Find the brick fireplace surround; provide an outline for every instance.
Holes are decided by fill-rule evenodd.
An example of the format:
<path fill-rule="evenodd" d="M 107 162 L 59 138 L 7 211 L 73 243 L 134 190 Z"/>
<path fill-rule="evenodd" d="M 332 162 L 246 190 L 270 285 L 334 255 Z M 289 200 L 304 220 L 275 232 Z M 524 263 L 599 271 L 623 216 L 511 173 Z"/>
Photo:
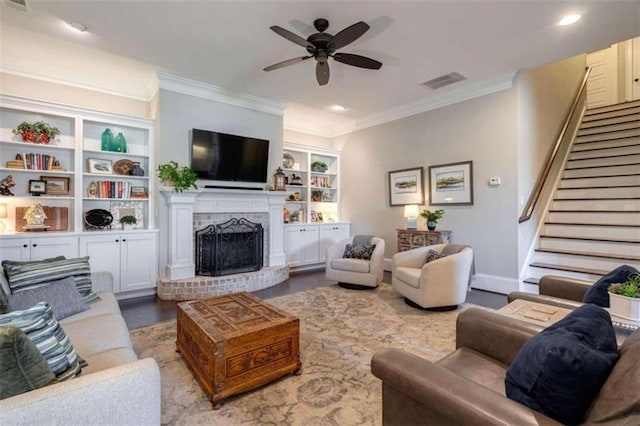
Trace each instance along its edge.
<path fill-rule="evenodd" d="M 273 286 L 288 279 L 289 271 L 284 252 L 284 228 L 282 218 L 284 199 L 283 192 L 252 190 L 218 189 L 208 189 L 191 190 L 178 193 L 171 188 L 162 188 L 161 192 L 168 208 L 168 260 L 164 278 L 157 281 L 157 293 L 159 298 L 165 300 L 191 300 L 244 291 L 254 291 Z M 255 215 L 262 212 L 267 218 L 263 225 L 265 229 L 264 247 L 265 267 L 259 271 L 215 277 L 195 275 L 194 226 L 194 215 L 212 214 L 223 218 L 231 215 L 240 218 Z"/>

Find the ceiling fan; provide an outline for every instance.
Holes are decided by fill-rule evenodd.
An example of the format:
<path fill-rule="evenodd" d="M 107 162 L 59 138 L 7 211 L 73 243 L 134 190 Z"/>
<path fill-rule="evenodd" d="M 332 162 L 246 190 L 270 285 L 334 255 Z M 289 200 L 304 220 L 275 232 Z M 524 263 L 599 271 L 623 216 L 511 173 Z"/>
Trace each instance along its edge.
<path fill-rule="evenodd" d="M 363 35 L 370 27 L 364 22 L 360 21 L 346 28 L 334 35 L 324 32 L 329 26 L 328 20 L 321 18 L 314 21 L 314 26 L 318 32 L 311 35 L 306 39 L 279 26 L 271 26 L 270 29 L 279 35 L 294 43 L 306 48 L 309 55 L 290 59 L 266 67 L 263 71 L 270 71 L 291 65 L 313 58 L 317 61 L 316 68 L 316 78 L 319 85 L 327 85 L 330 75 L 328 59 L 330 56 L 336 61 L 352 66 L 369 69 L 380 69 L 382 62 L 360 55 L 345 53 L 336 53 L 337 50 L 353 42 Z"/>

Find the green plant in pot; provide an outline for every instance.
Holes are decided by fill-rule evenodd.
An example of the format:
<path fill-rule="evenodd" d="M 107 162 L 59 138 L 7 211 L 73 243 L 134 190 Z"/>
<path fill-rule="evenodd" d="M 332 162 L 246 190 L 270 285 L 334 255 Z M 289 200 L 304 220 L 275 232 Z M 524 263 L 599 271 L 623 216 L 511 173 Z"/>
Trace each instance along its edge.
<path fill-rule="evenodd" d="M 137 220 L 134 216 L 130 215 L 125 215 L 119 219 L 120 225 L 121 223 L 124 229 L 128 229 L 132 228 L 137 224 Z"/>
<path fill-rule="evenodd" d="M 184 166 L 179 166 L 177 162 L 171 160 L 170 162 L 159 165 L 157 170 L 159 179 L 167 186 L 172 186 L 176 192 L 182 192 L 190 188 L 197 189 L 196 182 L 198 178 L 196 173 L 188 167 Z"/>
<path fill-rule="evenodd" d="M 39 121 L 34 123 L 24 121 L 11 131 L 14 134 L 20 134 L 24 141 L 30 142 L 47 144 L 52 139 L 61 134 L 60 130 L 43 121 Z"/>
<path fill-rule="evenodd" d="M 327 164 L 321 161 L 314 161 L 311 165 L 311 167 L 312 171 L 317 172 L 326 172 L 328 168 Z"/>
<path fill-rule="evenodd" d="M 621 283 L 617 283 L 611 284 L 608 288 L 610 299 L 610 309 L 613 314 L 620 317 L 636 321 L 640 321 L 640 274 L 633 273 L 628 276 L 627 280 Z"/>
<path fill-rule="evenodd" d="M 428 229 L 434 231 L 438 222 L 444 215 L 444 210 L 440 209 L 432 211 L 426 209 L 419 213 L 422 218 L 426 219 Z"/>

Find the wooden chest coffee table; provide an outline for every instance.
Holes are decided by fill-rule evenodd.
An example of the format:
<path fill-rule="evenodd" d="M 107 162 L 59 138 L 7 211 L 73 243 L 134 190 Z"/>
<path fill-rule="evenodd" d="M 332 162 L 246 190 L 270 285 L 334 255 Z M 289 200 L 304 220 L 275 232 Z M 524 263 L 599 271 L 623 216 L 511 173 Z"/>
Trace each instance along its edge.
<path fill-rule="evenodd" d="M 230 396 L 261 386 L 289 373 L 299 374 L 301 366 L 299 354 L 299 320 L 247 293 L 238 293 L 207 299 L 179 303 L 177 311 L 177 349 L 211 400 L 214 409 L 220 408 L 223 399 Z"/>

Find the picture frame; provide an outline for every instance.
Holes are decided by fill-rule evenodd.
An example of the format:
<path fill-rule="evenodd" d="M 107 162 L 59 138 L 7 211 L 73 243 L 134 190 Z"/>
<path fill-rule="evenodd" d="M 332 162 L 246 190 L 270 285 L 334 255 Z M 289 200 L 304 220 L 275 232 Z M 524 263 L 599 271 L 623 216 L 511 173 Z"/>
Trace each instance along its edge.
<path fill-rule="evenodd" d="M 452 163 L 430 166 L 429 169 L 429 205 L 473 205 L 473 161 L 465 161 L 463 162 Z"/>
<path fill-rule="evenodd" d="M 316 215 L 317 221 L 321 223 L 324 222 L 323 217 L 323 216 L 322 212 L 317 212 Z"/>
<path fill-rule="evenodd" d="M 46 182 L 46 195 L 69 195 L 70 191 L 70 177 L 56 176 L 40 176 L 40 180 L 41 180 Z"/>
<path fill-rule="evenodd" d="M 388 172 L 389 188 L 389 202 L 390 206 L 401 206 L 413 204 L 424 205 L 423 170 L 423 166 L 414 168 L 391 171 Z"/>
<path fill-rule="evenodd" d="M 43 194 L 46 194 L 46 182 L 43 180 L 29 180 L 28 187 L 28 192 L 33 196 L 39 196 Z"/>
<path fill-rule="evenodd" d="M 104 174 L 113 174 L 113 165 L 111 160 L 91 158 L 87 159 L 88 163 L 88 167 L 89 173 Z"/>
<path fill-rule="evenodd" d="M 136 223 L 134 229 L 144 229 L 144 210 L 142 202 L 122 201 L 113 201 L 110 206 L 110 212 L 113 217 L 113 223 L 115 226 L 119 226 L 121 217 L 128 216 L 134 216 L 136 219 Z"/>

